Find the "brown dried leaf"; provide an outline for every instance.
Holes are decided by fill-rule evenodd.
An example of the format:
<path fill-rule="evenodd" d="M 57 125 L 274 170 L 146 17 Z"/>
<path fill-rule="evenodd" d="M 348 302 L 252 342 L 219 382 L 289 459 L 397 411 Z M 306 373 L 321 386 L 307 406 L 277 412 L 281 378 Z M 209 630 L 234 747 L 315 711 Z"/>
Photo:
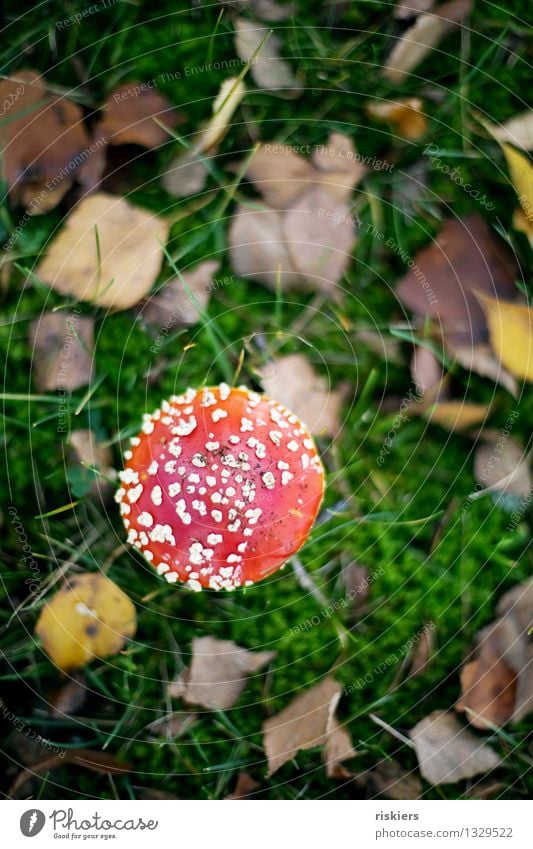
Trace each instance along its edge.
<path fill-rule="evenodd" d="M 416 346 L 413 351 L 410 367 L 411 375 L 417 392 L 420 396 L 424 395 L 426 399 L 436 400 L 444 377 L 443 367 L 441 363 L 432 351 L 424 346 Z"/>
<path fill-rule="evenodd" d="M 311 161 L 316 169 L 314 180 L 333 197 L 340 201 L 347 201 L 353 189 L 363 178 L 367 170 L 358 157 L 355 147 L 351 138 L 338 132 L 332 132 L 328 138 L 326 145 L 315 146 Z"/>
<path fill-rule="evenodd" d="M 500 142 L 506 142 L 527 151 L 533 150 L 533 110 L 530 109 L 511 119 L 499 126 L 495 125 L 491 125 L 490 129 L 493 136 Z"/>
<path fill-rule="evenodd" d="M 328 733 L 332 728 L 332 722 L 341 693 L 341 685 L 331 677 L 327 677 L 318 684 L 304 691 L 297 696 L 279 713 L 266 720 L 263 724 L 264 746 L 268 762 L 268 777 L 295 756 L 297 752 L 324 745 L 327 740 Z"/>
<path fill-rule="evenodd" d="M 514 397 L 518 397 L 518 387 L 515 378 L 506 370 L 502 366 L 495 356 L 489 345 L 485 343 L 479 343 L 472 345 L 454 345 L 448 339 L 447 344 L 449 351 L 462 367 L 483 377 L 489 378 L 503 386 Z"/>
<path fill-rule="evenodd" d="M 432 658 L 434 645 L 434 632 L 435 628 L 434 623 L 430 622 L 425 624 L 420 634 L 420 638 L 416 644 L 412 654 L 409 672 L 409 677 L 417 677 L 423 674 L 429 666 Z"/>
<path fill-rule="evenodd" d="M 416 255 L 413 268 L 398 282 L 397 293 L 401 301 L 418 316 L 424 317 L 429 316 L 435 320 L 446 339 L 457 345 L 466 345 L 485 339 L 487 332 L 486 318 L 475 293 L 489 294 L 512 300 L 516 295 L 515 280 L 516 266 L 505 245 L 495 237 L 482 217 L 474 213 L 462 219 L 446 221 L 434 242 Z"/>
<path fill-rule="evenodd" d="M 192 665 L 175 681 L 169 685 L 169 695 L 173 697 L 181 697 L 186 703 L 225 710 L 233 706 L 238 700 L 246 685 L 247 678 L 267 664 L 276 656 L 276 652 L 267 651 L 257 652 L 250 651 L 237 645 L 231 641 L 220 640 L 210 636 L 194 638 L 192 642 Z"/>
<path fill-rule="evenodd" d="M 278 92 L 287 95 L 294 95 L 300 92 L 301 86 L 294 76 L 290 66 L 280 55 L 282 45 L 280 40 L 270 29 L 252 21 L 241 18 L 234 20 L 235 32 L 235 50 L 240 59 L 245 62 L 252 60 L 250 68 L 251 76 L 260 88 Z"/>
<path fill-rule="evenodd" d="M 516 586 L 503 596 L 497 608 L 500 618 L 478 633 L 475 659 L 464 666 L 461 675 L 461 695 L 455 710 L 464 711 L 471 725 L 483 729 L 503 726 L 508 721 L 519 722 L 533 709 L 533 650 L 528 634 L 533 621 L 533 579 Z"/>
<path fill-rule="evenodd" d="M 184 711 L 178 711 L 159 718 L 148 725 L 147 730 L 160 736 L 168 739 L 181 738 L 198 719 L 198 714 Z"/>
<path fill-rule="evenodd" d="M 37 388 L 42 391 L 59 389 L 67 391 L 73 391 L 90 383 L 92 378 L 94 342 L 94 319 L 63 312 L 45 312 L 30 324 L 30 343 L 32 347 L 32 367 Z"/>
<path fill-rule="evenodd" d="M 326 773 L 329 778 L 340 780 L 346 780 L 351 777 L 352 773 L 343 766 L 344 761 L 351 759 L 356 756 L 357 753 L 352 744 L 351 736 L 345 727 L 341 726 L 336 718 L 332 717 L 329 724 L 324 749 L 323 758 L 326 768 Z"/>
<path fill-rule="evenodd" d="M 221 85 L 212 107 L 213 115 L 200 130 L 197 138 L 192 148 L 184 152 L 180 152 L 171 162 L 162 178 L 162 185 L 168 193 L 175 197 L 185 197 L 192 194 L 201 192 L 204 187 L 208 173 L 203 159 L 206 154 L 215 155 L 219 144 L 227 131 L 235 111 L 246 93 L 246 89 L 243 82 L 237 78 L 232 77 L 225 80 Z"/>
<path fill-rule="evenodd" d="M 514 439 L 499 435 L 498 439 L 479 446 L 476 452 L 474 460 L 474 479 L 488 490 L 503 492 L 507 494 L 521 496 L 528 495 L 532 488 L 533 482 L 526 453 L 521 445 Z"/>
<path fill-rule="evenodd" d="M 450 1 L 436 8 L 433 12 L 420 15 L 409 29 L 405 31 L 395 45 L 382 71 L 384 77 L 390 82 L 399 83 L 407 76 L 446 35 L 458 27 L 471 10 L 473 0 L 448 0 Z"/>
<path fill-rule="evenodd" d="M 76 459 L 84 465 L 96 468 L 106 474 L 112 471 L 113 454 L 110 447 L 97 442 L 95 434 L 89 429 L 81 429 L 70 432 L 69 443 L 74 450 Z"/>
<path fill-rule="evenodd" d="M 202 159 L 194 151 L 188 151 L 184 154 L 176 157 L 172 160 L 162 178 L 162 184 L 165 190 L 173 197 L 187 197 L 194 194 L 199 194 L 203 189 L 207 180 L 208 172 Z"/>
<path fill-rule="evenodd" d="M 84 705 L 87 698 L 88 692 L 85 679 L 83 675 L 79 673 L 74 673 L 69 679 L 50 700 L 49 705 L 49 712 L 51 716 L 56 717 L 70 716 L 74 714 Z"/>
<path fill-rule="evenodd" d="M 85 128 L 82 109 L 75 102 L 48 93 L 46 82 L 38 72 L 31 70 L 21 70 L 11 77 L 0 81 L 0 102 L 12 104 L 6 119 L 0 123 L 0 142 L 3 153 L 3 161 L 10 199 L 14 204 L 25 206 L 30 214 L 42 214 L 57 204 L 76 179 L 85 184 L 85 172 L 92 153 L 92 142 Z"/>
<path fill-rule="evenodd" d="M 288 409 L 295 413 L 313 434 L 335 435 L 338 431 L 340 426 L 340 411 L 344 394 L 339 390 L 330 389 L 325 379 L 314 371 L 313 367 L 305 357 L 299 354 L 291 354 L 273 359 L 260 373 L 265 393 L 275 398 Z"/>
<path fill-rule="evenodd" d="M 311 162 L 295 152 L 291 146 L 274 143 L 264 143 L 257 150 L 250 159 L 245 176 L 253 182 L 255 187 L 261 194 L 266 204 L 275 209 L 284 209 L 290 206 L 293 200 L 310 187 L 316 175 L 316 171 Z"/>
<path fill-rule="evenodd" d="M 53 595 L 42 610 L 35 628 L 36 635 L 41 639 L 44 649 L 56 665 L 65 672 L 84 666 L 96 657 L 101 658 L 119 652 L 127 639 L 132 638 L 136 630 L 136 617 L 135 608 L 128 596 L 115 584 L 100 573 L 85 573 L 71 576 L 61 589 Z"/>
<path fill-rule="evenodd" d="M 421 774 L 425 780 L 434 785 L 457 782 L 494 769 L 501 763 L 501 759 L 494 750 L 461 724 L 452 713 L 436 710 L 416 724 L 410 733 L 418 760 Z"/>
<path fill-rule="evenodd" d="M 183 272 L 181 278 L 177 277 L 170 280 L 150 298 L 142 308 L 141 315 L 148 324 L 169 329 L 176 326 L 186 326 L 195 324 L 199 319 L 201 310 L 205 309 L 208 305 L 215 275 L 220 267 L 220 263 L 215 261 L 204 261 L 191 270 Z"/>
<path fill-rule="evenodd" d="M 284 230 L 282 215 L 274 210 L 252 210 L 244 206 L 239 206 L 233 216 L 228 235 L 230 257 L 233 269 L 240 276 L 244 278 L 250 277 L 276 290 L 279 283 L 282 288 L 300 288 L 308 286 L 307 281 L 294 267 L 288 251 L 287 236 Z"/>
<path fill-rule="evenodd" d="M 134 144 L 151 149 L 158 147 L 171 139 L 170 134 L 162 128 L 161 124 L 171 129 L 177 126 L 183 119 L 164 96 L 152 88 L 143 87 L 143 83 L 135 82 L 123 83 L 110 94 L 103 105 L 103 116 L 94 131 L 95 137 L 101 138 L 111 145 Z"/>
<path fill-rule="evenodd" d="M 350 562 L 343 567 L 340 577 L 346 592 L 346 596 L 354 603 L 361 603 L 365 601 L 369 594 L 370 586 L 370 582 L 368 578 L 368 567 L 354 562 Z"/>
<path fill-rule="evenodd" d="M 289 145 L 274 143 L 263 143 L 254 154 L 248 165 L 246 175 L 254 184 L 268 205 L 276 209 L 286 209 L 305 192 L 316 187 L 324 189 L 330 196 L 328 206 L 334 201 L 347 201 L 354 187 L 364 176 L 366 170 L 359 160 L 351 139 L 340 133 L 331 133 L 325 145 L 315 145 L 310 159 L 306 159 L 298 153 Z"/>
<path fill-rule="evenodd" d="M 415 96 L 391 101 L 370 101 L 366 107 L 367 113 L 375 120 L 391 124 L 396 132 L 406 139 L 415 140 L 419 138 L 427 131 L 427 120 L 423 110 L 423 101 Z"/>
<path fill-rule="evenodd" d="M 169 222 L 129 203 L 124 199 L 100 192 L 82 200 L 66 220 L 64 227 L 52 241 L 45 257 L 38 266 L 37 274 L 46 283 L 61 293 L 117 310 L 132 306 L 148 293 L 159 272 L 163 257 L 161 243 L 166 241 L 169 230 Z"/>
<path fill-rule="evenodd" d="M 233 792 L 225 797 L 226 800 L 242 800 L 247 798 L 256 790 L 260 787 L 260 783 L 255 780 L 246 772 L 240 772 L 237 777 L 235 788 Z"/>
<path fill-rule="evenodd" d="M 318 291 L 330 294 L 336 290 L 338 282 L 351 261 L 350 251 L 356 239 L 355 221 L 347 204 L 337 200 L 324 188 L 317 186 L 304 193 L 284 215 L 284 230 L 288 238 L 287 247 L 294 268 Z"/>
<path fill-rule="evenodd" d="M 9 796 L 16 796 L 28 781 L 37 775 L 41 775 L 66 764 L 77 766 L 102 774 L 113 775 L 121 775 L 132 770 L 132 765 L 121 761 L 109 753 L 95 750 L 81 749 L 69 749 L 59 753 L 49 755 L 21 771 L 11 786 L 9 792 Z"/>
<path fill-rule="evenodd" d="M 422 794 L 422 786 L 419 776 L 413 772 L 407 772 L 395 759 L 385 759 L 375 764 L 370 773 L 370 778 L 376 793 L 390 799 L 400 800 L 419 799 Z"/>

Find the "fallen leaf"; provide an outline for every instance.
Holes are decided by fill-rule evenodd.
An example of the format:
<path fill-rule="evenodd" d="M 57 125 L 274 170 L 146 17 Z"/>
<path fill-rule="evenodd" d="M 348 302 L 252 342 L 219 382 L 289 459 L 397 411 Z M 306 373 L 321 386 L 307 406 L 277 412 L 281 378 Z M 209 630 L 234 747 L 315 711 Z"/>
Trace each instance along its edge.
<path fill-rule="evenodd" d="M 162 178 L 162 184 L 165 190 L 173 197 L 187 197 L 194 194 L 199 194 L 204 188 L 208 176 L 208 172 L 203 157 L 199 158 L 199 155 L 192 151 L 179 155 L 172 160 Z"/>
<path fill-rule="evenodd" d="M 315 188 L 324 189 L 330 196 L 328 207 L 332 201 L 347 201 L 353 189 L 366 173 L 366 168 L 360 162 L 352 140 L 341 133 L 331 133 L 326 145 L 315 145 L 311 157 L 307 160 L 288 145 L 273 143 L 262 143 L 254 153 L 247 166 L 246 175 L 261 194 L 266 204 L 275 209 L 289 209 L 294 201 L 306 192 Z"/>
<path fill-rule="evenodd" d="M 137 792 L 137 798 L 143 800 L 155 800 L 159 801 L 164 800 L 175 800 L 180 798 L 173 794 L 168 793 L 158 788 L 136 788 Z"/>
<path fill-rule="evenodd" d="M 324 378 L 316 374 L 313 367 L 305 357 L 299 354 L 290 354 L 270 360 L 267 366 L 262 369 L 260 373 L 265 393 L 274 398 L 292 412 L 296 414 L 312 434 L 336 435 L 340 426 L 340 412 L 344 393 L 330 388 Z"/>
<path fill-rule="evenodd" d="M 118 653 L 128 639 L 134 636 L 136 629 L 136 619 L 135 608 L 131 601 L 121 589 L 104 575 L 97 573 L 84 573 L 71 576 L 65 584 L 45 605 L 40 614 L 35 630 L 36 635 L 41 639 L 44 649 L 54 663 L 64 672 L 84 666 L 96 657 L 101 658 Z"/>
<path fill-rule="evenodd" d="M 314 187 L 294 202 L 285 214 L 284 221 L 285 233 L 290 236 L 287 242 L 288 251 L 294 267 L 306 281 L 310 282 L 316 290 L 328 293 L 333 292 L 351 260 L 350 251 L 356 239 L 356 226 L 348 205 L 341 201 L 335 200 L 324 188 Z"/>
<path fill-rule="evenodd" d="M 422 777 L 431 784 L 437 785 L 447 783 L 453 783 L 493 769 L 500 765 L 501 759 L 493 749 L 461 724 L 453 714 L 445 711 L 436 710 L 416 724 L 410 733 L 418 760 Z"/>
<path fill-rule="evenodd" d="M 260 783 L 255 780 L 246 772 L 240 772 L 237 777 L 235 788 L 233 792 L 225 797 L 226 800 L 242 800 L 247 798 L 256 790 L 260 787 Z"/>
<path fill-rule="evenodd" d="M 199 131 L 198 137 L 192 147 L 184 152 L 180 152 L 170 163 L 162 178 L 162 184 L 166 191 L 174 197 L 185 197 L 192 194 L 201 192 L 205 184 L 208 173 L 204 160 L 206 153 L 213 157 L 216 153 L 218 145 L 226 133 L 232 118 L 241 101 L 246 93 L 246 89 L 243 82 L 237 78 L 232 77 L 223 82 L 212 106 L 213 115 Z"/>
<path fill-rule="evenodd" d="M 151 149 L 156 148 L 170 140 L 171 136 L 161 125 L 172 129 L 178 125 L 182 119 L 178 112 L 172 106 L 165 96 L 139 82 L 135 81 L 122 84 L 109 95 L 102 107 L 103 116 L 94 131 L 94 135 L 111 145 L 135 144 Z"/>
<path fill-rule="evenodd" d="M 417 315 L 424 318 L 428 316 L 435 320 L 446 341 L 450 341 L 456 345 L 466 345 L 485 339 L 487 332 L 485 316 L 476 296 L 476 292 L 512 300 L 516 295 L 515 279 L 516 265 L 504 243 L 497 239 L 481 216 L 474 214 L 461 219 L 447 220 L 433 243 L 419 252 L 414 258 L 412 267 L 397 285 L 397 293 L 401 301 Z"/>
<path fill-rule="evenodd" d="M 94 322 L 92 318 L 64 312 L 45 312 L 30 324 L 30 343 L 32 351 L 32 368 L 37 388 L 42 391 L 57 390 L 73 391 L 91 382 L 93 371 L 94 333 Z"/>
<path fill-rule="evenodd" d="M 268 776 L 272 775 L 286 763 L 294 758 L 298 751 L 326 745 L 328 733 L 332 730 L 333 719 L 341 694 L 341 685 L 331 677 L 327 677 L 318 684 L 304 691 L 297 696 L 279 713 L 267 719 L 263 724 L 264 746 L 268 762 Z"/>
<path fill-rule="evenodd" d="M 248 163 L 246 173 L 247 178 L 252 181 L 255 187 L 261 194 L 266 204 L 275 209 L 287 209 L 294 200 L 306 190 L 310 188 L 317 174 L 312 162 L 293 150 L 290 145 L 271 143 L 263 143 L 256 150 Z"/>
<path fill-rule="evenodd" d="M 352 773 L 343 766 L 344 761 L 354 758 L 357 753 L 352 745 L 351 736 L 346 728 L 340 725 L 336 718 L 332 717 L 329 724 L 325 742 L 323 757 L 326 768 L 326 773 L 328 777 L 338 780 L 346 780 L 350 778 Z"/>
<path fill-rule="evenodd" d="M 529 494 L 533 486 L 533 482 L 526 453 L 520 443 L 511 437 L 504 437 L 500 434 L 496 440 L 492 440 L 479 446 L 476 451 L 474 459 L 474 479 L 487 490 L 501 492 L 509 495 L 524 496 Z"/>
<path fill-rule="evenodd" d="M 58 717 L 73 716 L 85 703 L 88 692 L 85 679 L 81 673 L 75 673 L 70 676 L 68 681 L 52 696 L 49 702 L 49 712 L 51 716 Z"/>
<path fill-rule="evenodd" d="M 515 210 L 513 217 L 513 227 L 518 231 L 524 233 L 527 237 L 532 248 L 533 248 L 533 222 L 531 212 L 527 216 L 523 209 L 520 207 Z"/>
<path fill-rule="evenodd" d="M 10 199 L 13 204 L 25 206 L 30 214 L 43 214 L 56 205 L 76 180 L 87 187 L 91 184 L 89 162 L 98 145 L 91 140 L 83 122 L 83 112 L 80 106 L 67 98 L 53 95 L 48 92 L 46 81 L 38 72 L 31 70 L 21 70 L 11 77 L 0 81 L 0 102 L 12 104 L 7 120 L 0 123 L 0 141 L 3 152 L 3 163 Z"/>
<path fill-rule="evenodd" d="M 395 800 L 409 800 L 422 798 L 422 786 L 419 776 L 414 772 L 407 772 L 396 760 L 389 758 L 379 762 L 370 771 L 369 779 L 374 789 L 374 793 Z"/>
<path fill-rule="evenodd" d="M 178 679 L 169 685 L 169 696 L 182 698 L 188 704 L 200 705 L 210 709 L 227 710 L 237 702 L 246 685 L 247 678 L 267 664 L 276 656 L 276 652 L 267 651 L 257 652 L 250 651 L 237 645 L 231 641 L 222 640 L 209 636 L 194 638 L 192 642 L 192 660 L 190 668 L 181 674 Z"/>
<path fill-rule="evenodd" d="M 227 131 L 233 116 L 236 110 L 246 93 L 246 89 L 243 82 L 238 78 L 231 77 L 223 81 L 212 108 L 213 115 L 201 131 L 200 136 L 193 149 L 198 153 L 205 153 L 213 150 L 220 142 Z"/>
<path fill-rule="evenodd" d="M 444 377 L 444 373 L 442 364 L 432 351 L 424 346 L 415 346 L 411 360 L 410 367 L 411 375 L 416 388 L 418 395 L 430 396 L 432 401 L 436 399 Z"/>
<path fill-rule="evenodd" d="M 521 721 L 533 708 L 533 647 L 528 635 L 533 622 L 533 580 L 529 580 L 515 587 L 503 596 L 496 608 L 500 617 L 477 634 L 475 657 L 463 667 L 461 674 L 461 695 L 455 709 L 464 712 L 471 725 L 481 729 L 500 727 L 510 721 L 514 723 Z"/>
<path fill-rule="evenodd" d="M 516 377 L 523 378 L 528 381 L 533 381 L 533 311 L 526 305 L 512 303 L 479 294 L 479 300 L 484 310 L 488 326 L 491 346 L 504 367 Z"/>
<path fill-rule="evenodd" d="M 261 88 L 282 93 L 293 96 L 300 92 L 301 86 L 294 76 L 290 66 L 280 55 L 282 47 L 280 39 L 268 28 L 249 20 L 240 17 L 234 21 L 235 33 L 235 49 L 238 56 L 243 62 L 250 62 L 250 73 L 256 84 Z"/>
<path fill-rule="evenodd" d="M 252 210 L 244 206 L 239 206 L 233 216 L 228 235 L 230 257 L 233 269 L 240 277 L 255 279 L 276 291 L 278 284 L 284 288 L 295 289 L 308 285 L 305 279 L 293 266 L 287 245 L 287 235 L 284 231 L 283 218 L 278 212 L 269 209 L 259 210 Z"/>
<path fill-rule="evenodd" d="M 399 19 L 408 19 L 419 15 L 420 13 L 430 11 L 435 4 L 435 0 L 400 0 L 396 4 L 394 10 L 394 16 Z"/>
<path fill-rule="evenodd" d="M 240 11 L 248 8 L 258 18 L 266 21 L 275 22 L 285 20 L 293 15 L 296 11 L 296 7 L 294 3 L 288 3 L 280 4 L 272 0 L 219 0 L 223 5 L 234 8 Z"/>
<path fill-rule="evenodd" d="M 367 169 L 362 163 L 351 138 L 341 133 L 331 132 L 326 145 L 315 145 L 311 160 L 316 170 L 313 178 L 314 182 L 324 189 L 333 197 L 340 201 L 348 201 L 354 188 L 364 176 Z"/>
<path fill-rule="evenodd" d="M 369 348 L 372 351 L 389 363 L 395 363 L 399 364 L 403 363 L 402 350 L 399 340 L 388 334 L 373 330 L 369 328 L 356 328 L 356 338 Z"/>
<path fill-rule="evenodd" d="M 38 266 L 37 275 L 46 283 L 61 293 L 117 310 L 131 307 L 147 294 L 159 272 L 163 257 L 161 243 L 166 242 L 170 224 L 165 220 L 131 204 L 127 200 L 100 192 L 82 200 L 66 220 L 65 225 L 49 246 L 45 257 Z"/>
<path fill-rule="evenodd" d="M 400 136 L 410 140 L 416 140 L 426 133 L 427 125 L 427 119 L 423 111 L 423 101 L 415 96 L 396 100 L 370 101 L 366 107 L 367 114 L 378 121 L 389 123 Z"/>
<path fill-rule="evenodd" d="M 531 243 L 533 243 L 533 168 L 529 158 L 506 143 L 501 143 L 511 175 L 511 180 L 517 195 L 520 206 L 513 216 L 513 223 L 516 228 L 527 235 Z"/>
<path fill-rule="evenodd" d="M 365 566 L 355 562 L 349 562 L 343 567 L 340 575 L 346 594 L 352 603 L 359 604 L 363 603 L 368 598 L 370 587 L 368 568 Z"/>
<path fill-rule="evenodd" d="M 113 459 L 112 452 L 109 446 L 98 443 L 95 433 L 88 429 L 83 429 L 70 432 L 68 440 L 70 448 L 68 456 L 67 478 L 72 498 L 83 498 L 87 495 L 98 496 L 103 502 L 110 499 L 113 493 L 117 471 L 112 467 Z"/>
<path fill-rule="evenodd" d="M 480 800 L 493 798 L 505 791 L 506 787 L 504 783 L 495 781 L 487 780 L 489 781 L 479 781 L 471 788 L 466 791 L 463 798 L 474 799 L 480 799 Z"/>
<path fill-rule="evenodd" d="M 420 633 L 420 638 L 415 645 L 412 655 L 409 672 L 409 677 L 417 677 L 423 675 L 429 666 L 433 655 L 434 645 L 434 632 L 435 628 L 434 623 L 430 622 L 425 624 Z"/>
<path fill-rule="evenodd" d="M 104 492 L 105 488 L 110 483 L 104 478 L 115 478 L 116 473 L 112 466 L 113 458 L 111 448 L 98 442 L 95 433 L 89 429 L 80 429 L 70 432 L 69 439 L 69 444 L 73 450 L 73 459 L 83 466 L 89 474 L 90 488 L 93 492 Z M 93 474 L 91 470 L 97 470 Z M 101 472 L 101 476 L 96 473 Z"/>
<path fill-rule="evenodd" d="M 233 218 L 229 233 L 230 255 L 234 268 L 240 276 L 250 276 L 275 289 L 280 285 L 286 288 L 312 288 L 330 295 L 337 293 L 337 284 L 351 259 L 350 250 L 355 241 L 358 222 L 354 217 L 347 202 L 354 187 L 365 171 L 357 159 L 352 140 L 338 133 L 332 133 L 326 146 L 316 146 L 312 158 L 308 161 L 285 145 L 263 144 L 248 165 L 247 174 L 267 203 L 277 209 L 251 209 L 247 206 L 239 206 Z"/>
<path fill-rule="evenodd" d="M 469 402 L 449 400 L 451 401 L 441 401 L 425 409 L 421 406 L 419 411 L 425 415 L 429 419 L 432 424 L 437 424 L 451 432 L 467 430 L 475 425 L 485 421 L 490 412 L 490 405 L 470 403 Z M 410 409 L 413 412 L 417 412 L 417 408 L 413 405 Z"/>
<path fill-rule="evenodd" d="M 529 159 L 522 153 L 516 150 L 510 144 L 504 143 L 501 146 L 504 152 L 510 172 L 512 182 L 522 207 L 526 215 L 530 221 L 533 213 L 533 167 Z"/>
<path fill-rule="evenodd" d="M 514 398 L 518 397 L 518 385 L 514 378 L 501 364 L 490 347 L 487 343 L 479 343 L 472 345 L 455 345 L 447 339 L 448 351 L 462 367 L 470 373 L 474 372 L 480 376 L 489 378 L 503 386 Z"/>
<path fill-rule="evenodd" d="M 506 142 L 527 151 L 533 150 L 533 110 L 530 109 L 500 125 L 491 125 L 490 129 L 493 136 L 501 142 Z"/>
<path fill-rule="evenodd" d="M 387 80 L 393 83 L 401 83 L 404 79 L 431 51 L 444 37 L 458 27 L 471 10 L 473 0 L 452 0 L 436 8 L 430 13 L 425 13 L 418 16 L 414 24 L 404 32 L 397 42 L 384 66 L 382 73 Z"/>
<path fill-rule="evenodd" d="M 183 711 L 179 711 L 163 716 L 152 722 L 147 726 L 147 730 L 161 737 L 169 739 L 180 739 L 198 719 L 198 715 L 194 713 Z"/>
<path fill-rule="evenodd" d="M 122 775 L 132 770 L 132 765 L 121 761 L 109 753 L 94 750 L 82 749 L 68 749 L 58 753 L 51 754 L 27 767 L 21 771 L 11 786 L 9 792 L 9 796 L 16 796 L 28 781 L 36 776 L 41 775 L 66 764 L 77 766 L 98 773 L 110 775 Z"/>
<path fill-rule="evenodd" d="M 164 327 L 168 330 L 174 327 L 194 325 L 199 319 L 201 310 L 205 309 L 208 305 L 215 275 L 220 267 L 220 263 L 213 261 L 204 261 L 191 270 L 183 272 L 181 278 L 177 277 L 170 280 L 148 299 L 142 308 L 141 313 L 142 317 L 147 323 L 156 327 Z"/>
<path fill-rule="evenodd" d="M 474 727 L 484 730 L 503 726 L 512 717 L 516 690 L 516 676 L 512 669 L 490 647 L 489 641 L 486 642 L 478 660 L 465 664 L 461 670 L 460 681 L 463 695 L 456 705 L 456 711 L 465 712 L 469 721 Z"/>

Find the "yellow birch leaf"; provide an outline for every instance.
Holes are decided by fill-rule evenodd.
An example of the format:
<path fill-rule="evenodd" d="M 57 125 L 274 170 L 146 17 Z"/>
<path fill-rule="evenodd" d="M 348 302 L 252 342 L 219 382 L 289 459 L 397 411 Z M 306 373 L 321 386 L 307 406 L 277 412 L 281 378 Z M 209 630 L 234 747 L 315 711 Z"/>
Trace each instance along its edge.
<path fill-rule="evenodd" d="M 495 299 L 485 296 L 477 295 L 486 315 L 492 348 L 505 368 L 517 377 L 533 382 L 533 312 L 528 306 Z"/>
<path fill-rule="evenodd" d="M 125 593 L 107 577 L 98 573 L 76 574 L 55 594 L 42 610 L 35 631 L 48 655 L 59 668 L 66 671 L 84 666 L 96 657 L 102 658 L 120 651 L 126 640 L 134 635 L 136 630 L 136 615 L 134 605 Z"/>

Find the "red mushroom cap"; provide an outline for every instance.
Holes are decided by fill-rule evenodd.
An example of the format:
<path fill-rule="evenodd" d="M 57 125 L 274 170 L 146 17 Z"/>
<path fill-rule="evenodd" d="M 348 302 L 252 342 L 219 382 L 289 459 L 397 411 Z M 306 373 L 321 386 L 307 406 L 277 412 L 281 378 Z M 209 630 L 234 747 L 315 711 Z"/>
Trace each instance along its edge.
<path fill-rule="evenodd" d="M 232 590 L 261 580 L 281 567 L 305 542 L 323 499 L 324 473 L 313 439 L 297 417 L 273 400 L 243 388 L 231 389 L 225 384 L 196 391 L 192 389 L 165 402 L 151 415 L 145 415 L 141 433 L 132 440 L 132 450 L 125 452 L 127 463 L 120 475 L 121 485 L 116 495 L 129 539 L 169 582 L 181 581 L 195 591 L 203 588 Z"/>

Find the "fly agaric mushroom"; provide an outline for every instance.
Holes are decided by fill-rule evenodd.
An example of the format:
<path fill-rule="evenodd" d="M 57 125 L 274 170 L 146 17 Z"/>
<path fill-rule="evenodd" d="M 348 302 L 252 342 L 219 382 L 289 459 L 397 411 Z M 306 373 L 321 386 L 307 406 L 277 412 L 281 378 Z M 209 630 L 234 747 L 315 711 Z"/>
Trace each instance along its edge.
<path fill-rule="evenodd" d="M 324 471 L 311 435 L 297 417 L 273 400 L 243 388 L 230 389 L 227 384 L 196 390 L 191 389 L 162 403 L 160 410 L 145 415 L 141 433 L 131 440 L 132 449 L 125 452 L 126 466 L 119 476 L 121 485 L 116 494 L 129 540 L 170 584 L 179 580 L 197 592 L 204 588 L 229 590 L 253 584 L 278 570 L 305 542 L 318 511 L 324 493 Z"/>

